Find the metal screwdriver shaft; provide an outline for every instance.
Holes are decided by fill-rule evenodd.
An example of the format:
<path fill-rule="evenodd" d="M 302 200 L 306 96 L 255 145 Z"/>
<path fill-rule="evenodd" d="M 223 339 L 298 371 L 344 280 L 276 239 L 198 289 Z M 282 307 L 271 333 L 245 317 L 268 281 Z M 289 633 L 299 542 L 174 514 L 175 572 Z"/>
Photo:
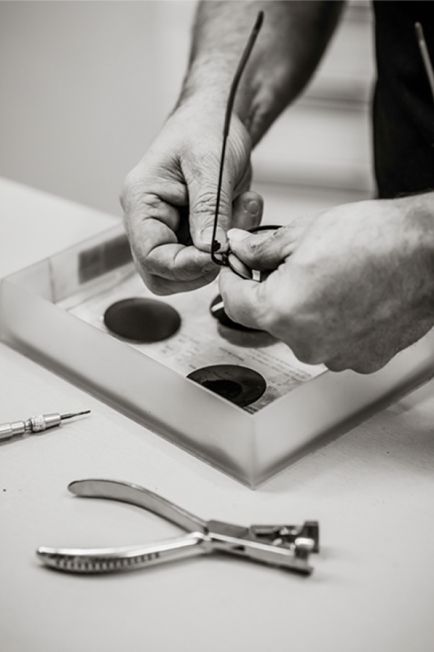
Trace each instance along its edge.
<path fill-rule="evenodd" d="M 86 411 L 82 411 L 74 413 L 70 413 L 62 414 L 61 416 L 61 421 L 88 414 L 92 411 L 88 410 L 84 410 Z"/>
<path fill-rule="evenodd" d="M 70 419 L 90 413 L 90 410 L 80 411 L 81 412 L 60 414 L 61 413 L 52 413 L 37 415 L 24 420 L 0 424 L 0 441 L 20 435 L 37 433 L 52 428 L 60 426 L 64 420 Z"/>

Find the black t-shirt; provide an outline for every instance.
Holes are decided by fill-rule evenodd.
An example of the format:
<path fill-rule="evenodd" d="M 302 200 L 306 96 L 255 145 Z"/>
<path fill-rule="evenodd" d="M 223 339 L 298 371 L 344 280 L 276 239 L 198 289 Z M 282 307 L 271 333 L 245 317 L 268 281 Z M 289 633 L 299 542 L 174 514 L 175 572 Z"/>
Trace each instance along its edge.
<path fill-rule="evenodd" d="M 390 198 L 434 189 L 434 102 L 421 56 L 414 27 L 415 22 L 420 22 L 423 28 L 431 60 L 434 67 L 434 1 L 400 1 L 383 0 L 374 2 L 377 72 L 377 81 L 373 103 L 375 169 L 379 198 Z"/>

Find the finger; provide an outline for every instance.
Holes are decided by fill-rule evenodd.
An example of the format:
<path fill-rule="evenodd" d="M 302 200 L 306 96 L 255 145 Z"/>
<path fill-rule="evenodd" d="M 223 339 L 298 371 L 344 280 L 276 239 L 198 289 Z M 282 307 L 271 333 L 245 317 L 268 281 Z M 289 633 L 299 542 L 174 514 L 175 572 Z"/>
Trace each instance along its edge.
<path fill-rule="evenodd" d="M 367 336 L 348 342 L 344 350 L 330 360 L 327 365 L 330 369 L 337 370 L 350 369 L 361 374 L 369 374 L 374 373 L 384 367 L 397 353 L 422 337 L 431 327 L 432 323 L 423 321 L 416 325 L 410 315 L 406 325 L 399 319 L 399 326 L 390 323 L 375 326 Z"/>
<path fill-rule="evenodd" d="M 240 229 L 230 229 L 228 233 L 228 238 L 231 251 L 249 267 L 253 269 L 264 270 L 276 269 L 288 256 L 292 254 L 301 238 L 311 223 L 312 218 L 302 218 L 298 217 L 293 219 L 290 224 L 270 232 L 265 231 L 255 234 L 251 234 Z"/>
<path fill-rule="evenodd" d="M 138 265 L 147 274 L 151 274 L 168 280 L 179 281 L 192 281 L 213 273 L 217 275 L 217 270 L 208 253 L 202 252 L 193 246 L 185 246 L 177 242 L 175 234 L 168 227 L 157 220 L 150 218 L 143 222 L 142 228 L 137 234 L 133 234 L 132 247 Z"/>
<path fill-rule="evenodd" d="M 125 221 L 132 249 L 137 262 L 144 274 L 150 274 L 171 280 L 180 281 L 192 281 L 213 271 L 215 267 L 208 254 L 201 252 L 192 246 L 185 247 L 178 242 L 175 230 L 179 227 L 180 213 L 178 209 L 154 193 L 143 193 L 134 203 L 130 203 Z"/>
<path fill-rule="evenodd" d="M 181 158 L 181 170 L 188 188 L 190 211 L 190 229 L 195 246 L 204 251 L 210 251 L 216 208 L 220 165 L 221 143 L 218 138 L 198 145 L 194 152 L 194 156 L 189 155 Z M 247 137 L 238 135 L 228 140 L 227 149 L 220 188 L 218 219 L 218 229 L 216 239 L 223 250 L 227 245 L 226 231 L 231 227 L 232 211 L 232 205 L 235 197 L 247 189 L 251 176 L 251 168 L 249 160 L 250 146 Z"/>
<path fill-rule="evenodd" d="M 179 225 L 180 217 L 178 208 L 168 199 L 164 200 L 160 195 L 154 192 L 144 192 L 140 190 L 135 192 L 130 191 L 129 196 L 124 195 L 123 204 L 125 212 L 125 222 L 127 231 L 133 235 L 140 235 L 143 231 L 143 227 L 146 226 L 146 220 L 152 219 L 161 223 L 162 227 L 166 226 L 172 233 L 170 237 L 172 241 L 175 232 Z M 164 234 L 167 235 L 168 231 L 164 229 Z"/>
<path fill-rule="evenodd" d="M 164 296 L 172 294 L 192 291 L 197 289 L 208 283 L 212 282 L 219 272 L 214 269 L 209 275 L 204 275 L 195 280 L 183 282 L 173 281 L 149 274 L 142 275 L 146 285 L 154 294 Z"/>
<path fill-rule="evenodd" d="M 210 271 L 201 272 L 197 277 L 182 281 L 178 279 L 167 278 L 161 275 L 153 274 L 148 270 L 153 266 L 148 264 L 144 265 L 140 263 L 133 249 L 132 250 L 133 260 L 139 274 L 147 286 L 154 294 L 161 295 L 166 295 L 194 290 L 199 288 L 213 281 L 218 274 L 219 269 L 214 266 Z"/>
<path fill-rule="evenodd" d="M 170 244 L 164 244 L 154 247 L 147 256 L 146 261 L 147 270 L 152 274 L 168 280 L 181 281 L 192 281 L 213 273 L 217 275 L 218 269 L 211 259 L 208 253 L 199 251 L 195 246 L 185 246 L 178 243 L 172 243 Z"/>
<path fill-rule="evenodd" d="M 355 359 L 350 356 L 343 356 L 341 355 L 326 362 L 325 364 L 330 371 L 337 372 L 341 372 L 347 370 L 352 370 L 357 373 L 366 374 L 374 373 L 383 367 L 387 362 L 387 360 L 371 359 L 368 358 L 364 360 Z"/>
<path fill-rule="evenodd" d="M 229 269 L 226 268 L 221 271 L 219 282 L 220 292 L 222 297 L 226 314 L 234 321 L 251 328 L 266 330 L 267 320 L 266 283 L 260 283 L 240 278 Z"/>
<path fill-rule="evenodd" d="M 377 332 L 376 336 L 357 337 L 347 341 L 345 346 L 339 346 L 340 350 L 336 352 L 336 344 L 334 345 L 335 355 L 328 355 L 325 360 L 326 366 L 333 371 L 337 371 L 352 370 L 361 374 L 368 374 L 376 372 L 384 366 L 393 356 L 396 352 L 395 347 L 388 341 L 381 343 Z M 393 340 L 393 336 L 387 339 Z"/>
<path fill-rule="evenodd" d="M 363 374 L 365 375 L 374 373 L 378 371 L 387 364 L 388 360 L 368 360 L 363 362 L 351 363 L 348 367 L 359 374 Z"/>
<path fill-rule="evenodd" d="M 232 216 L 232 227 L 234 227 L 247 230 L 258 226 L 261 222 L 263 211 L 263 199 L 261 195 L 253 191 L 248 191 L 241 194 L 234 202 Z"/>
<path fill-rule="evenodd" d="M 346 370 L 349 368 L 347 363 L 341 358 L 334 358 L 325 363 L 326 366 L 330 371 L 335 372 L 341 372 Z"/>
<path fill-rule="evenodd" d="M 189 185 L 190 219 L 190 229 L 193 242 L 198 249 L 207 252 L 211 251 L 217 199 L 217 170 L 216 177 L 212 181 L 203 175 L 193 180 Z M 224 249 L 227 244 L 226 232 L 230 226 L 232 215 L 232 187 L 228 175 L 224 174 L 220 193 L 219 206 L 215 239 L 218 243 L 218 250 Z"/>
<path fill-rule="evenodd" d="M 244 170 L 244 172 L 242 176 L 236 184 L 234 190 L 234 196 L 237 197 L 241 194 L 248 191 L 251 185 L 252 177 L 252 166 L 250 160 Z"/>

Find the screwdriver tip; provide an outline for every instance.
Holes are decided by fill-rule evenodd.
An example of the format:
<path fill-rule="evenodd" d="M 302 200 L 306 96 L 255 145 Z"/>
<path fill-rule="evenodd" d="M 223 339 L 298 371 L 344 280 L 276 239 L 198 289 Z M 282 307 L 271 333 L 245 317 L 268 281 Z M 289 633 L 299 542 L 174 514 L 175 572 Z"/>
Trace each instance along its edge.
<path fill-rule="evenodd" d="M 85 411 L 81 411 L 74 413 L 70 413 L 62 414 L 61 417 L 62 420 L 73 418 L 91 413 L 91 410 L 83 410 Z"/>

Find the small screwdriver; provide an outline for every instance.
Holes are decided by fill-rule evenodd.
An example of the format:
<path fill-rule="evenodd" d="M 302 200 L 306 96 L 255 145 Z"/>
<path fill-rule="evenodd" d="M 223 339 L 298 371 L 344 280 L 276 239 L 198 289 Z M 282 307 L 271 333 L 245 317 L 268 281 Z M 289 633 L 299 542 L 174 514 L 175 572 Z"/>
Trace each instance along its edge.
<path fill-rule="evenodd" d="M 52 413 L 37 415 L 24 420 L 0 424 L 0 440 L 11 438 L 18 435 L 31 434 L 43 431 L 47 429 L 59 426 L 65 420 L 91 413 L 90 409 L 81 412 L 64 414 L 56 413 Z"/>

